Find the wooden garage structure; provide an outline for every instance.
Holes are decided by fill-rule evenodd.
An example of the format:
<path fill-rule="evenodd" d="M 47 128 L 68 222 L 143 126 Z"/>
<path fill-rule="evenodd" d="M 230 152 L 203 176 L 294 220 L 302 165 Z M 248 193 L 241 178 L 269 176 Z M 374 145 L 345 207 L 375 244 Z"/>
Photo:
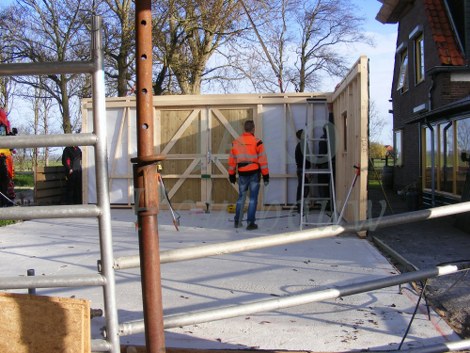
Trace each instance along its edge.
<path fill-rule="evenodd" d="M 323 125 L 330 119 L 335 125 L 336 192 L 337 204 L 341 207 L 349 189 L 354 175 L 354 165 L 360 165 L 362 173 L 352 193 L 344 216 L 347 221 L 365 219 L 367 206 L 368 116 L 369 99 L 368 84 L 368 59 L 363 55 L 355 64 L 346 77 L 337 86 L 334 92 L 322 93 L 253 94 L 213 95 L 157 96 L 153 99 L 154 108 L 155 154 L 166 155 L 161 173 L 173 205 L 176 209 L 190 209 L 197 207 L 221 208 L 236 201 L 238 189 L 229 183 L 227 173 L 227 163 L 232 141 L 242 132 L 243 121 L 253 119 L 256 125 L 256 135 L 263 140 L 267 152 L 271 178 L 269 186 L 261 190 L 260 207 L 267 208 L 294 205 L 297 182 L 294 152 L 297 141 L 295 133 L 298 129 L 304 128 L 307 121 L 314 134 L 320 136 Z M 135 96 L 106 99 L 108 138 L 108 159 L 110 196 L 111 204 L 132 207 L 134 198 L 132 166 L 129 160 L 137 155 L 137 145 Z M 83 164 L 84 170 L 84 202 L 96 203 L 95 181 L 93 172 L 94 155 L 85 147 Z M 91 99 L 84 99 L 82 103 L 82 132 L 93 131 L 92 118 L 93 112 Z M 316 102 L 327 109 L 315 109 Z"/>

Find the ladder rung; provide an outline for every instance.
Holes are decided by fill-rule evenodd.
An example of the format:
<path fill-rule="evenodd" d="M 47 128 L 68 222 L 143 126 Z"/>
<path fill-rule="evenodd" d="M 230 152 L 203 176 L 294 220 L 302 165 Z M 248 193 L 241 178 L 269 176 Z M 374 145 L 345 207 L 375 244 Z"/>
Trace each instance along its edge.
<path fill-rule="evenodd" d="M 333 225 L 336 223 L 332 222 L 304 222 L 301 224 L 306 225 L 314 225 L 318 226 L 323 225 Z"/>
<path fill-rule="evenodd" d="M 311 153 L 307 153 L 306 156 L 309 157 L 328 157 L 328 154 Z M 323 162 L 326 163 L 328 162 Z"/>
<path fill-rule="evenodd" d="M 326 170 L 317 169 L 313 170 L 305 170 L 305 174 L 332 174 L 332 171 Z"/>

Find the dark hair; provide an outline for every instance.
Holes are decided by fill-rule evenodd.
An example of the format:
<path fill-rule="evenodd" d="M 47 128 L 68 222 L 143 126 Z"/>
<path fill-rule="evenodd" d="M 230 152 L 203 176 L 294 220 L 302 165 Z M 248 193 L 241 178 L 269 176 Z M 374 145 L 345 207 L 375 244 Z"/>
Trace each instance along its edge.
<path fill-rule="evenodd" d="M 304 129 L 301 129 L 296 132 L 296 137 L 300 140 L 302 136 L 303 130 Z"/>
<path fill-rule="evenodd" d="M 246 120 L 244 124 L 244 131 L 247 132 L 253 132 L 255 128 L 255 125 L 253 120 Z"/>

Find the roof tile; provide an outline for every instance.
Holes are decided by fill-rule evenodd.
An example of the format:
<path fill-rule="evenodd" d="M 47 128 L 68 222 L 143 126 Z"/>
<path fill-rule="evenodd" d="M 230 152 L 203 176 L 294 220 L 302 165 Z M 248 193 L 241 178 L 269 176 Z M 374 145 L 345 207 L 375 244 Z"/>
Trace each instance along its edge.
<path fill-rule="evenodd" d="M 425 11 L 429 21 L 434 42 L 435 42 L 441 63 L 444 65 L 460 66 L 465 64 L 465 60 L 463 55 L 457 45 L 455 37 L 451 28 L 447 14 L 443 5 L 442 0 L 424 0 Z"/>

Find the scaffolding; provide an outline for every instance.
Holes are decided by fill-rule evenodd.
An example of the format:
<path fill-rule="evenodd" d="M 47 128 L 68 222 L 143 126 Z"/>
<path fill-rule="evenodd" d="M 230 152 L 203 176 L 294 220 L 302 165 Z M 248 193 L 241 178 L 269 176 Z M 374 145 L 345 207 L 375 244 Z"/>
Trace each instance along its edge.
<path fill-rule="evenodd" d="M 2 209 L 0 219 L 22 220 L 46 218 L 70 218 L 93 217 L 97 218 L 99 232 L 101 257 L 98 261 L 98 274 L 90 275 L 23 277 L 1 278 L 2 289 L 46 288 L 69 287 L 97 286 L 102 287 L 103 292 L 106 326 L 106 338 L 99 340 L 92 340 L 91 345 L 92 351 L 108 351 L 114 353 L 120 352 L 120 343 L 118 329 L 118 319 L 115 295 L 115 274 L 113 266 L 113 252 L 107 166 L 105 90 L 101 30 L 102 22 L 100 17 L 93 17 L 91 59 L 87 62 L 60 62 L 0 64 L 0 76 L 11 76 L 53 74 L 92 74 L 94 122 L 94 133 L 80 134 L 9 136 L 3 137 L 0 142 L 2 148 L 26 148 L 49 147 L 78 146 L 90 146 L 94 148 L 97 197 L 97 205 L 72 205 L 50 206 L 15 207 Z"/>

